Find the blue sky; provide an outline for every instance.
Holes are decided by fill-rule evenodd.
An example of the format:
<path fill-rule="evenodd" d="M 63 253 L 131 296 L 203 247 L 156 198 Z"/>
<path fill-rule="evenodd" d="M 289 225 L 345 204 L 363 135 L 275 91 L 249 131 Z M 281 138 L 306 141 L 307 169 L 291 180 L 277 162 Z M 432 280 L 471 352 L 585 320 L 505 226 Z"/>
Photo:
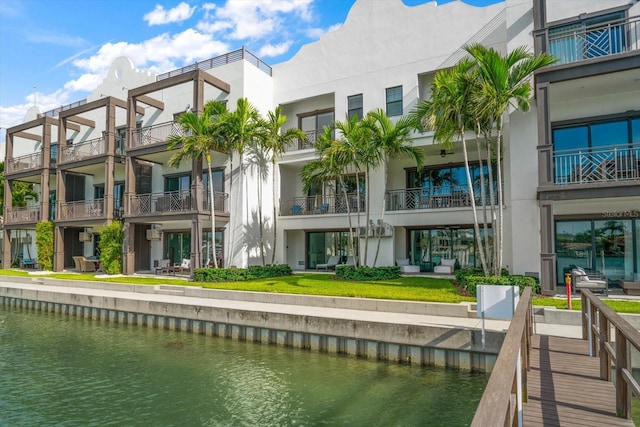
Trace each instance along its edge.
<path fill-rule="evenodd" d="M 301 45 L 318 39 L 322 33 L 336 29 L 342 25 L 354 0 L 57 0 L 0 0 L 0 144 L 4 142 L 5 129 L 22 122 L 26 111 L 36 103 L 43 112 L 84 98 L 99 84 L 114 58 L 125 55 L 132 59 L 137 68 L 159 73 L 219 55 L 243 46 L 270 64 L 285 61 L 297 52 Z M 357 0 L 362 1 L 401 1 L 409 6 L 425 3 L 431 0 Z M 464 0 L 470 4 L 478 6 L 495 3 L 502 0 Z M 462 0 L 439 0 L 439 4 Z"/>

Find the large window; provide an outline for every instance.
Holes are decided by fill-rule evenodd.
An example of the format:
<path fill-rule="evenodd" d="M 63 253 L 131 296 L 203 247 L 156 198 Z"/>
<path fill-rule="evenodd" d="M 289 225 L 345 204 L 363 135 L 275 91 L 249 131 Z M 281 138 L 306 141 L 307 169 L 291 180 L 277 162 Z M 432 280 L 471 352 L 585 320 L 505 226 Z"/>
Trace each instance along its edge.
<path fill-rule="evenodd" d="M 640 262 L 640 256 L 638 244 L 638 229 L 640 225 L 640 219 L 631 219 L 604 218 L 596 220 L 556 221 L 557 282 L 562 283 L 564 279 L 564 274 L 576 267 L 582 267 L 586 270 L 595 272 L 603 275 L 610 281 L 615 281 L 621 279 L 632 279 L 637 276 Z"/>
<path fill-rule="evenodd" d="M 630 117 L 612 120 L 592 121 L 587 123 L 564 125 L 555 125 L 552 131 L 554 150 L 554 179 L 556 183 L 567 183 L 604 180 L 611 179 L 627 179 L 636 177 L 639 170 L 638 155 L 640 148 L 640 117 Z"/>
<path fill-rule="evenodd" d="M 363 115 L 363 97 L 362 93 L 357 95 L 349 96 L 348 99 L 348 117 L 351 118 L 355 115 L 358 119 L 362 119 Z"/>
<path fill-rule="evenodd" d="M 170 259 L 171 265 L 177 264 L 181 264 L 182 259 L 190 259 L 190 242 L 191 232 L 168 232 L 165 236 L 165 250 L 166 258 Z"/>
<path fill-rule="evenodd" d="M 626 36 L 624 20 L 625 12 L 617 12 L 604 15 L 577 20 L 568 24 L 554 27 L 549 29 L 549 52 L 557 58 L 560 64 L 620 53 L 626 50 Z"/>
<path fill-rule="evenodd" d="M 419 265 L 421 271 L 433 271 L 434 266 L 439 264 L 442 259 L 455 259 L 458 267 L 466 268 L 481 267 L 479 256 L 476 249 L 475 233 L 473 228 L 453 227 L 447 227 L 445 228 L 440 228 L 417 230 L 410 230 L 410 257 L 413 265 Z M 481 236 L 485 245 L 491 243 L 492 235 L 491 228 L 488 231 L 488 238 Z"/>
<path fill-rule="evenodd" d="M 178 176 L 171 176 L 165 177 L 165 192 L 178 191 L 190 191 L 191 179 L 191 175 L 182 175 Z"/>
<path fill-rule="evenodd" d="M 402 92 L 402 86 L 395 86 L 397 87 L 386 88 L 386 109 L 387 115 L 391 117 L 396 116 L 400 116 L 403 114 L 403 110 L 402 99 L 403 99 Z"/>
<path fill-rule="evenodd" d="M 346 231 L 331 231 L 327 232 L 311 232 L 307 233 L 307 269 L 315 269 L 317 264 L 321 264 L 326 263 L 330 256 L 340 256 L 343 264 L 346 260 L 348 256 L 358 256 L 358 237 L 354 235 L 352 248 L 353 246 L 355 253 L 351 253 L 348 242 L 349 240 L 349 233 Z"/>
<path fill-rule="evenodd" d="M 464 165 L 449 166 L 436 168 L 425 168 L 420 173 L 415 169 L 407 170 L 407 188 L 422 188 L 423 196 L 444 195 L 462 194 L 463 193 L 468 194 L 468 184 Z M 470 167 L 470 175 L 473 183 L 476 199 L 479 201 L 481 177 L 479 164 L 472 164 Z M 488 167 L 485 163 L 483 166 L 483 174 L 485 183 L 488 183 Z M 494 168 L 494 180 L 497 175 Z"/>
<path fill-rule="evenodd" d="M 300 149 L 313 148 L 318 136 L 322 133 L 325 126 L 331 126 L 334 121 L 334 110 L 327 110 L 329 111 L 316 112 L 299 116 L 299 128 L 307 135 Z"/>

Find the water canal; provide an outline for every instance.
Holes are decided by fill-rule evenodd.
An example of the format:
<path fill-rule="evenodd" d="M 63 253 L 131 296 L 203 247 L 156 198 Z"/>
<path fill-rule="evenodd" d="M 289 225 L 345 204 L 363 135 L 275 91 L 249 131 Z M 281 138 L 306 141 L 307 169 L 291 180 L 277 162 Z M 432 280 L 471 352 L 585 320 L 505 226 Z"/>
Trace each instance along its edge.
<path fill-rule="evenodd" d="M 5 426 L 303 426 L 329 425 L 368 426 L 468 426 L 488 378 L 485 374 L 381 362 L 186 333 L 154 329 L 5 307 L 0 307 L 0 425 Z"/>

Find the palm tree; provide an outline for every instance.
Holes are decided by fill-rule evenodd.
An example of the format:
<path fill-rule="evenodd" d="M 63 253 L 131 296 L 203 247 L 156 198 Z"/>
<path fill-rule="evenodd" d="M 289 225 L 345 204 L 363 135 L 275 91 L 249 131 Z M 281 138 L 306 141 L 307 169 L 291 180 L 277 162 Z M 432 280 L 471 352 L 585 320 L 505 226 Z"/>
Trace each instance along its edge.
<path fill-rule="evenodd" d="M 356 184 L 357 216 L 356 220 L 358 229 L 361 225 L 360 192 L 360 177 L 361 171 L 364 171 L 365 186 L 365 197 L 366 205 L 365 224 L 369 224 L 370 216 L 370 171 L 376 168 L 380 163 L 380 158 L 379 151 L 369 143 L 369 129 L 364 126 L 362 121 L 358 119 L 357 115 L 352 115 L 351 117 L 347 116 L 344 122 L 336 121 L 334 124 L 335 129 L 340 132 L 339 146 L 334 147 L 334 152 L 339 149 L 344 168 L 343 173 L 355 170 L 356 174 Z M 347 186 L 342 182 L 343 174 L 338 177 L 341 182 L 341 187 L 348 217 L 350 230 L 352 226 L 352 215 L 350 203 L 348 199 Z M 367 264 L 368 256 L 369 232 L 365 233 L 365 240 L 363 261 L 358 262 Z"/>
<path fill-rule="evenodd" d="M 347 201 L 346 187 L 344 184 L 344 174 L 353 166 L 354 152 L 353 146 L 343 139 L 337 140 L 333 137 L 335 122 L 333 127 L 324 126 L 323 133 L 318 136 L 315 147 L 319 157 L 304 165 L 300 173 L 302 179 L 304 184 L 304 190 L 306 193 L 313 184 L 320 184 L 330 180 L 336 180 L 343 193 L 343 195 Z M 349 252 L 355 254 L 355 249 L 353 245 L 354 237 L 354 230 L 348 202 L 347 205 L 347 210 L 349 225 L 349 238 L 347 243 Z M 354 263 L 357 269 L 358 262 Z"/>
<path fill-rule="evenodd" d="M 237 218 L 237 214 L 239 207 L 239 199 L 236 194 L 232 191 L 233 179 L 233 152 L 237 152 L 239 157 L 239 185 L 241 190 L 243 186 L 244 162 L 244 154 L 250 145 L 254 143 L 255 138 L 259 137 L 263 127 L 263 122 L 256 107 L 251 104 L 246 98 L 239 98 L 234 111 L 225 114 L 222 121 L 223 128 L 222 132 L 224 136 L 230 156 L 231 166 L 231 172 L 230 195 L 235 198 L 234 207 L 234 214 Z M 228 260 L 227 265 L 231 265 L 235 244 L 235 223 L 231 228 L 230 244 L 228 254 Z"/>
<path fill-rule="evenodd" d="M 277 207 L 275 185 L 275 179 L 276 161 L 285 151 L 288 145 L 297 140 L 305 138 L 305 134 L 301 129 L 294 127 L 284 130 L 282 128 L 287 122 L 287 116 L 282 114 L 281 107 L 277 106 L 274 111 L 268 111 L 267 116 L 265 137 L 262 141 L 262 146 L 268 153 L 271 163 L 272 168 L 271 172 L 273 197 L 273 241 L 271 262 L 272 266 L 275 262 L 277 238 Z"/>
<path fill-rule="evenodd" d="M 407 156 L 411 158 L 416 162 L 417 170 L 421 170 L 423 165 L 424 153 L 418 148 L 413 146 L 412 142 L 411 133 L 414 127 L 414 122 L 412 118 L 408 117 L 402 117 L 394 123 L 382 109 L 368 112 L 362 123 L 365 128 L 369 129 L 367 146 L 371 147 L 369 151 L 373 151 L 377 154 L 375 156 L 384 169 L 384 189 L 383 194 L 386 195 L 388 182 L 388 164 L 389 160 L 398 156 Z M 380 248 L 381 236 L 378 236 L 377 245 L 373 265 L 375 268 Z M 383 223 L 386 205 L 386 198 L 383 197 L 381 211 L 381 221 Z"/>
<path fill-rule="evenodd" d="M 213 257 L 214 267 L 218 268 L 215 244 L 215 203 L 211 162 L 211 153 L 215 151 L 224 152 L 224 142 L 220 134 L 219 121 L 226 111 L 226 105 L 216 101 L 210 101 L 205 104 L 203 112 L 199 115 L 189 112 L 182 114 L 177 121 L 182 128 L 184 135 L 172 135 L 169 139 L 168 148 L 172 149 L 178 145 L 182 145 L 176 153 L 169 159 L 168 164 L 174 167 L 178 167 L 182 161 L 188 159 L 205 160 L 207 164 L 209 183 L 209 200 L 211 219 L 211 228 L 214 251 Z"/>
<path fill-rule="evenodd" d="M 515 49 L 504 56 L 494 49 L 485 47 L 479 44 L 473 44 L 465 47 L 466 51 L 472 55 L 478 69 L 480 82 L 478 88 L 472 95 L 473 101 L 476 108 L 475 115 L 488 118 L 491 128 L 495 125 L 497 135 L 495 145 L 495 154 L 497 167 L 498 209 L 498 225 L 497 236 L 494 235 L 494 241 L 497 241 L 497 258 L 494 264 L 494 274 L 499 274 L 502 267 L 503 249 L 503 196 L 501 154 L 503 121 L 504 114 L 510 106 L 525 112 L 530 109 L 531 87 L 530 77 L 538 69 L 552 64 L 557 61 L 553 56 L 545 53 L 537 55 L 529 53 L 524 46 Z"/>
<path fill-rule="evenodd" d="M 420 103 L 410 115 L 418 129 L 426 128 L 435 130 L 434 139 L 448 147 L 452 144 L 454 138 L 459 138 L 462 143 L 466 176 L 471 206 L 474 219 L 474 230 L 476 237 L 476 244 L 483 270 L 486 276 L 489 271 L 485 257 L 475 202 L 475 194 L 470 173 L 468 154 L 465 132 L 469 123 L 473 123 L 472 112 L 470 108 L 472 96 L 476 85 L 476 79 L 473 72 L 474 62 L 465 57 L 452 68 L 441 70 L 437 72 L 431 85 L 431 97 L 427 100 Z"/>

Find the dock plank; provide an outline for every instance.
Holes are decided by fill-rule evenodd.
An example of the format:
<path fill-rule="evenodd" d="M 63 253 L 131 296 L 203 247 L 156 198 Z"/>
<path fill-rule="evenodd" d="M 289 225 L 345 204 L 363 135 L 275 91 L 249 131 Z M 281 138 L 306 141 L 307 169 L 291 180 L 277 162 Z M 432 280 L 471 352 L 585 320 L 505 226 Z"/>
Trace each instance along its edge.
<path fill-rule="evenodd" d="M 532 340 L 531 369 L 528 374 L 528 399 L 523 408 L 523 425 L 528 426 L 611 426 L 634 426 L 634 421 L 615 417 L 615 388 L 613 383 L 599 379 L 599 358 L 588 357 L 588 342 L 584 340 L 543 335 L 534 335 Z"/>

